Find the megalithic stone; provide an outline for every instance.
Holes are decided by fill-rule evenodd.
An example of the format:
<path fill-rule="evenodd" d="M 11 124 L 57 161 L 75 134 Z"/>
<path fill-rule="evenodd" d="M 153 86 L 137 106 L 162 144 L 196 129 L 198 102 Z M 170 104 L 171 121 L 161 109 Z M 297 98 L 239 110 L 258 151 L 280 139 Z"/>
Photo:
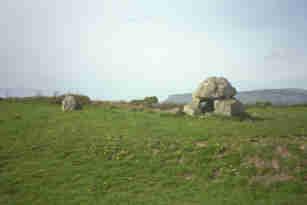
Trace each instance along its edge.
<path fill-rule="evenodd" d="M 239 101 L 236 99 L 223 99 L 221 100 L 215 100 L 214 105 L 214 113 L 217 114 L 228 116 L 236 116 L 241 114 L 245 112 L 244 109 L 243 104 Z"/>
<path fill-rule="evenodd" d="M 201 109 L 200 111 L 199 105 L 194 103 L 194 104 L 192 103 L 190 104 L 188 104 L 184 106 L 183 111 L 185 113 L 189 115 L 194 116 L 200 114 L 201 114 Z"/>
<path fill-rule="evenodd" d="M 211 99 L 215 99 L 224 98 L 229 99 L 236 95 L 237 91 L 236 90 L 230 83 L 226 78 L 220 77 L 211 77 L 200 83 L 199 87 L 196 90 L 192 95 L 192 97 L 198 99 L 202 100 Z"/>
<path fill-rule="evenodd" d="M 74 96 L 70 95 L 69 95 L 65 96 L 65 97 L 62 102 L 62 110 L 63 112 L 67 111 L 71 111 L 75 110 L 82 109 L 82 108 L 81 104 L 78 103 Z"/>
<path fill-rule="evenodd" d="M 210 77 L 200 83 L 199 87 L 192 94 L 192 100 L 191 104 L 185 105 L 183 110 L 186 114 L 194 116 L 199 114 L 206 113 L 211 113 L 213 112 L 217 114 L 227 115 L 229 116 L 238 115 L 244 112 L 244 108 L 241 102 L 240 102 L 234 98 L 237 92 L 236 90 L 230 83 L 226 78 L 220 77 Z"/>

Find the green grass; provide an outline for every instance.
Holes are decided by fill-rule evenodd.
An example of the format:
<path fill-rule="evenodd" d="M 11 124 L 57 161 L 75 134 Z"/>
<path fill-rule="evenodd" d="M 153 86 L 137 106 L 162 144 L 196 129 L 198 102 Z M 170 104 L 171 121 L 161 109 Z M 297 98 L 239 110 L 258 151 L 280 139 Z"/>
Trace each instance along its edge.
<path fill-rule="evenodd" d="M 197 204 L 227 205 L 250 204 L 278 205 L 307 204 L 307 107 L 302 106 L 292 107 L 268 107 L 264 108 L 250 107 L 247 111 L 253 118 L 242 121 L 238 118 L 231 118 L 214 116 L 203 119 L 150 112 L 137 112 L 114 108 L 107 108 L 96 106 L 86 106 L 84 110 L 67 113 L 63 113 L 58 105 L 11 103 L 0 101 L 0 204 L 20 204 L 24 205 L 49 204 L 65 205 L 76 204 L 105 204 L 109 205 L 118 204 L 182 204 L 190 205 Z"/>

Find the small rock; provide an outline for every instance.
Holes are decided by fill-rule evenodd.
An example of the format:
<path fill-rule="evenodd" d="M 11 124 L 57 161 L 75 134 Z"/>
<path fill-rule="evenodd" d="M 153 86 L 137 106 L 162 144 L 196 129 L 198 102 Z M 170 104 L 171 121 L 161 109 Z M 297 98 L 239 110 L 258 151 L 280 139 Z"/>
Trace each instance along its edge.
<path fill-rule="evenodd" d="M 257 168 L 265 168 L 265 161 L 260 159 L 257 157 L 251 157 L 248 159 L 248 163 L 251 164 L 252 164 Z"/>
<path fill-rule="evenodd" d="M 222 169 L 218 168 L 215 170 L 215 176 L 217 177 L 221 176 L 222 171 L 220 170 Z"/>
<path fill-rule="evenodd" d="M 182 158 L 181 157 L 178 161 L 178 163 L 182 165 L 183 163 L 184 165 L 184 159 Z"/>
<path fill-rule="evenodd" d="M 277 152 L 284 158 L 292 156 L 291 155 L 286 147 L 278 146 L 277 148 Z"/>
<path fill-rule="evenodd" d="M 203 148 L 208 146 L 207 142 L 196 142 L 196 146 L 200 148 Z"/>
<path fill-rule="evenodd" d="M 281 174 L 282 175 L 266 176 L 255 176 L 250 179 L 250 183 L 256 183 L 268 185 L 279 182 L 284 182 L 289 181 L 294 179 L 294 176 L 285 175 Z"/>
<path fill-rule="evenodd" d="M 191 180 L 193 177 L 194 176 L 190 173 L 186 173 L 185 172 L 184 177 L 186 180 Z"/>
<path fill-rule="evenodd" d="M 280 168 L 279 161 L 274 159 L 272 161 L 272 167 L 277 170 L 281 169 Z"/>
<path fill-rule="evenodd" d="M 306 144 L 305 146 L 304 144 L 300 146 L 300 150 L 303 151 L 307 150 L 306 149 Z"/>
<path fill-rule="evenodd" d="M 152 152 L 154 156 L 157 156 L 160 152 L 161 151 L 157 149 L 153 149 Z"/>

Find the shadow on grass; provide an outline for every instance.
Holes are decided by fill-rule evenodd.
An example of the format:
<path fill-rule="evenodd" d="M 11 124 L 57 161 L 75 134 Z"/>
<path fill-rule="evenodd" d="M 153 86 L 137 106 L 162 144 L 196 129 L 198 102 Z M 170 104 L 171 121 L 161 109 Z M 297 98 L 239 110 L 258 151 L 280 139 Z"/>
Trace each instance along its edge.
<path fill-rule="evenodd" d="M 190 116 L 187 115 L 182 112 L 180 113 L 173 114 L 171 113 L 159 113 L 160 117 L 164 117 L 179 118 L 187 117 L 193 119 L 199 118 L 206 119 L 210 119 L 225 120 L 238 121 L 242 122 L 244 121 L 255 122 L 260 121 L 273 120 L 270 118 L 266 118 L 257 116 L 253 116 L 248 113 L 244 113 L 240 115 L 236 116 L 226 116 L 215 114 L 206 115 Z"/>
<path fill-rule="evenodd" d="M 240 121 L 240 122 L 244 121 L 255 122 L 260 121 L 273 120 L 269 118 L 266 118 L 257 116 L 253 116 L 248 113 L 243 113 L 237 116 L 226 116 L 218 115 L 214 115 L 214 117 L 218 119 L 225 120 Z"/>
<path fill-rule="evenodd" d="M 185 117 L 186 116 L 183 112 L 180 112 L 176 113 L 159 113 L 160 117 L 170 117 L 174 118 Z"/>

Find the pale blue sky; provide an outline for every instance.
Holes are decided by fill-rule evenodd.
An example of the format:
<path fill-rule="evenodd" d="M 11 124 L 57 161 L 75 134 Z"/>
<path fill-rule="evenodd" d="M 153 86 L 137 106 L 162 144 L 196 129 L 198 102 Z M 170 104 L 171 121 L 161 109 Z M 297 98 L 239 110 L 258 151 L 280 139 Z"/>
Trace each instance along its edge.
<path fill-rule="evenodd" d="M 0 88 L 14 88 L 18 87 L 65 91 L 76 91 L 89 95 L 93 98 L 113 100 L 139 98 L 156 95 L 162 100 L 170 94 L 192 92 L 201 81 L 211 76 L 223 76 L 229 79 L 238 90 L 247 90 L 269 88 L 284 88 L 288 87 L 307 88 L 307 10 L 307 2 L 303 0 L 200 0 L 187 1 L 183 0 L 86 0 L 0 0 Z"/>

